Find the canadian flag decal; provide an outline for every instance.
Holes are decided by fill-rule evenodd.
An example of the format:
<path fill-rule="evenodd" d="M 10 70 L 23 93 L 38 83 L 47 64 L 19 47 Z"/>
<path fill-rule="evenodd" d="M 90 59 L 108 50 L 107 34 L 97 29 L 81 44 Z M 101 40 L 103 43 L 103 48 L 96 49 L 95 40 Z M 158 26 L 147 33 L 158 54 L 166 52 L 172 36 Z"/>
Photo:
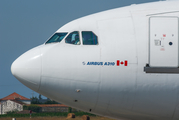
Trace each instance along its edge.
<path fill-rule="evenodd" d="M 117 60 L 117 66 L 124 65 L 124 66 L 128 66 L 128 61 L 127 60 L 123 61 Z"/>

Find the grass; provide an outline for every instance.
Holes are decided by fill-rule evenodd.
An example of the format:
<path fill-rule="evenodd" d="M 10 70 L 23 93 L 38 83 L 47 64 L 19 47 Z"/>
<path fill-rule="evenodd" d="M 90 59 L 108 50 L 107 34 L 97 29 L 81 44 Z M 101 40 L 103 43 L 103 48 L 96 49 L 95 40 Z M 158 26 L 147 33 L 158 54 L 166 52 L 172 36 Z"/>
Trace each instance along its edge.
<path fill-rule="evenodd" d="M 63 117 L 59 116 L 61 117 L 36 117 L 28 118 L 26 117 L 16 118 L 16 120 L 81 120 L 81 117 L 79 116 L 75 118 L 65 119 L 68 117 Z M 90 120 L 115 120 L 113 119 L 103 117 L 95 116 L 90 116 Z M 4 118 L 0 118 L 0 120 L 12 120 L 12 118 L 10 117 L 6 117 Z"/>
<path fill-rule="evenodd" d="M 60 116 L 61 117 L 65 117 L 69 114 L 66 112 L 53 112 L 49 113 L 36 113 L 32 114 L 32 117 L 55 117 Z M 0 115 L 0 120 L 1 120 L 1 118 L 7 117 L 18 118 L 25 117 L 29 117 L 29 114 L 20 114 L 10 113 L 12 114 L 8 114 Z M 96 115 L 84 112 L 75 112 L 75 115 L 78 116 L 88 115 L 91 116 L 96 116 Z"/>
<path fill-rule="evenodd" d="M 68 113 L 67 112 L 59 113 L 61 112 L 57 113 L 54 112 L 50 113 L 36 113 L 32 114 L 32 118 L 31 119 L 29 114 L 18 114 L 12 113 L 8 114 L 0 115 L 0 120 L 12 120 L 12 118 L 16 118 L 16 120 L 83 120 L 80 118 L 84 115 L 88 115 L 90 116 L 90 120 L 114 120 L 112 119 L 103 117 L 97 116 L 96 115 L 84 112 L 75 112 L 75 114 L 76 118 L 72 118 L 68 119 L 67 118 Z"/>

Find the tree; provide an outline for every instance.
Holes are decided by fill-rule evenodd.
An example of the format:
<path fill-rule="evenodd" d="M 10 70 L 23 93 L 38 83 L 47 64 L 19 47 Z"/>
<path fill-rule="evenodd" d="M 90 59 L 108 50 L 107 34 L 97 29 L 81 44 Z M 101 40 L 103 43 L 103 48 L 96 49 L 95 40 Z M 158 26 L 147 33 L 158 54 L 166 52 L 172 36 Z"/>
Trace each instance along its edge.
<path fill-rule="evenodd" d="M 42 98 L 40 93 L 39 96 L 39 100 L 43 99 Z"/>
<path fill-rule="evenodd" d="M 59 103 L 53 100 L 49 100 L 44 103 L 45 104 L 57 104 Z"/>
<path fill-rule="evenodd" d="M 31 104 L 31 105 L 28 106 L 24 105 L 23 108 L 25 110 L 32 110 L 34 112 L 38 112 L 36 113 L 40 112 L 41 109 L 42 108 L 36 105 Z"/>
<path fill-rule="evenodd" d="M 29 98 L 31 99 L 31 104 L 40 104 L 42 103 L 38 101 L 40 100 L 36 97 Z"/>
<path fill-rule="evenodd" d="M 47 100 L 45 103 L 40 102 L 40 100 L 42 100 L 41 94 L 39 94 L 39 98 L 35 97 L 30 98 L 31 100 L 31 104 L 59 104 L 59 103 L 53 100 L 50 100 L 48 97 Z"/>
<path fill-rule="evenodd" d="M 72 108 L 70 107 L 68 107 L 68 113 L 71 113 L 72 112 Z"/>

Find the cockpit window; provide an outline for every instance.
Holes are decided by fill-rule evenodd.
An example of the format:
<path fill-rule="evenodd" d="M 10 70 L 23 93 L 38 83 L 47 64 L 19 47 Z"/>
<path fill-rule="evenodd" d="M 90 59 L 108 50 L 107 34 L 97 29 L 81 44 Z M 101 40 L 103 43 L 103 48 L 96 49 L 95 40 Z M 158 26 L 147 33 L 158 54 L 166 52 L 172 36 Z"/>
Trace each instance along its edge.
<path fill-rule="evenodd" d="M 83 45 L 97 45 L 98 43 L 98 39 L 96 35 L 91 31 L 82 31 Z"/>
<path fill-rule="evenodd" d="M 80 45 L 80 42 L 79 35 L 78 31 L 75 31 L 71 33 L 66 37 L 65 42 L 69 44 Z"/>
<path fill-rule="evenodd" d="M 68 34 L 66 33 L 56 33 L 45 43 L 47 44 L 48 43 L 61 42 L 61 40 Z"/>

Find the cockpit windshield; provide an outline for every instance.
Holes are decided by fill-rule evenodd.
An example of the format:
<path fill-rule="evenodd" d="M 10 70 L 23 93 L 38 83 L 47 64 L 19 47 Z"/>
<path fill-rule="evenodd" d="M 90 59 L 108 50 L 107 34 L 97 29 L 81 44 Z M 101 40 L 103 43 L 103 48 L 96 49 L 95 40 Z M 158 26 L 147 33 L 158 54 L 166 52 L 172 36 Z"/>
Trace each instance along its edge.
<path fill-rule="evenodd" d="M 66 33 L 55 33 L 46 43 L 46 44 L 51 43 L 57 42 L 61 42 L 61 40 L 68 34 Z"/>

